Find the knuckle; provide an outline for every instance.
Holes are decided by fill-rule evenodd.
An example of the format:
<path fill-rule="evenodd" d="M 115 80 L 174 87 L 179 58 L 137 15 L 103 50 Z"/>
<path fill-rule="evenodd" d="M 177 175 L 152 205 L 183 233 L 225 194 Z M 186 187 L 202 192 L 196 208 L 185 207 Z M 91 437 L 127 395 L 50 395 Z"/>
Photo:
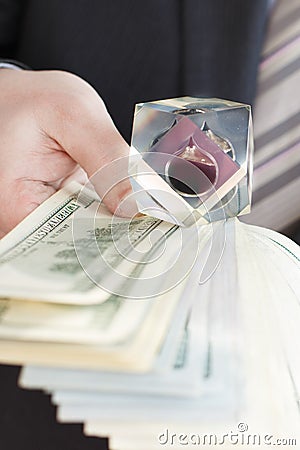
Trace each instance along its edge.
<path fill-rule="evenodd" d="M 89 121 L 93 120 L 94 117 L 102 116 L 107 113 L 103 101 L 89 85 L 79 86 L 79 89 L 67 89 L 55 94 L 54 98 L 55 104 L 59 114 L 65 117 L 66 116 L 74 121 L 81 121 L 85 119 Z"/>
<path fill-rule="evenodd" d="M 40 90 L 38 104 L 38 117 L 43 118 L 43 126 L 46 130 L 50 125 L 46 123 L 50 117 L 50 123 L 55 124 L 55 129 L 62 134 L 71 127 L 78 126 L 82 129 L 89 129 L 98 127 L 102 123 L 106 123 L 109 116 L 103 101 L 94 89 L 85 81 L 76 75 L 67 72 L 59 71 L 51 71 L 46 74 L 46 80 L 42 83 L 46 88 Z"/>

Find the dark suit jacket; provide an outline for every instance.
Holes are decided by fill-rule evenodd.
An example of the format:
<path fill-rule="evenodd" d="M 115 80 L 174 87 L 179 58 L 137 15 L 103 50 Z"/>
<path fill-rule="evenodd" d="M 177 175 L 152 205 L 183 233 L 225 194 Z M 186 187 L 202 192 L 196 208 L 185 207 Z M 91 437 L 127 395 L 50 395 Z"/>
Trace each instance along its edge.
<path fill-rule="evenodd" d="M 0 0 L 0 57 L 17 59 L 35 69 L 62 69 L 76 73 L 91 83 L 101 95 L 121 132 L 129 141 L 133 109 L 135 102 L 187 95 L 214 96 L 252 103 L 255 91 L 256 74 L 267 11 L 267 0 L 58 0 Z M 15 390 L 17 372 L 14 368 L 3 367 L 0 371 L 0 392 L 1 404 L 0 427 L 0 448 L 7 450 L 84 450 L 101 449 L 98 441 L 81 437 L 79 427 L 55 425 L 54 412 L 48 405 L 48 399 L 40 394 Z"/>
<path fill-rule="evenodd" d="M 0 0 L 0 56 L 18 59 L 35 69 L 61 69 L 71 71 L 83 77 L 93 85 L 104 99 L 114 119 L 124 136 L 129 139 L 132 120 L 133 105 L 140 101 L 194 94 L 201 96 L 215 96 L 252 103 L 254 98 L 256 73 L 266 17 L 267 0 L 62 0 Z"/>

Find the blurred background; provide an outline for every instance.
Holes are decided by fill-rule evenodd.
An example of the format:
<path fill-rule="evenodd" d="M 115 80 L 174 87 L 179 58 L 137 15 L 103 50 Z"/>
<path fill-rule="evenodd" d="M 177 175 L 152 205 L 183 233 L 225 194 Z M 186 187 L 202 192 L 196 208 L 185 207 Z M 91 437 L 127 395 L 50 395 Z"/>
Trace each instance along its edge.
<path fill-rule="evenodd" d="M 254 125 L 255 141 L 253 193 L 253 204 L 252 213 L 244 219 L 249 223 L 253 223 L 280 231 L 290 236 L 300 243 L 300 109 L 300 5 L 298 0 L 279 1 L 270 2 L 270 9 L 258 71 L 256 96 L 254 102 Z"/>

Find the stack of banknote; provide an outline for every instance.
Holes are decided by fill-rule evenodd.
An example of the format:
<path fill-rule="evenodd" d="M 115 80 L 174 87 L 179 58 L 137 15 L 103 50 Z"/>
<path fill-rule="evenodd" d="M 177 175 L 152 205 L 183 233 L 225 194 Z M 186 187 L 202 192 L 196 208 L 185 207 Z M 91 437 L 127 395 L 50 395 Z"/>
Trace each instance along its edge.
<path fill-rule="evenodd" d="M 300 443 L 299 429 L 300 365 L 300 251 L 298 246 L 285 237 L 269 230 L 240 223 L 237 219 L 184 229 L 150 217 L 135 217 L 129 220 L 111 216 L 92 190 L 73 183 L 50 198 L 0 242 L 0 362 L 24 365 L 19 382 L 24 388 L 45 390 L 57 406 L 57 419 L 62 422 L 82 422 L 87 435 L 109 437 L 110 448 L 116 450 L 174 448 L 210 448 L 215 445 L 231 448 L 278 445 L 279 440 L 289 443 L 291 448 Z"/>

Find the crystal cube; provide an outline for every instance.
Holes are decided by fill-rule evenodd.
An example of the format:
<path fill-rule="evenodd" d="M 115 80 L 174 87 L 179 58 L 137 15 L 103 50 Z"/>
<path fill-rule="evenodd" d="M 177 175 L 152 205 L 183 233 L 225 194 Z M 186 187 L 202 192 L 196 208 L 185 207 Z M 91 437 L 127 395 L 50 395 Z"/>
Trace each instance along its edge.
<path fill-rule="evenodd" d="M 155 101 L 136 104 L 134 115 L 129 173 L 133 189 L 136 194 L 139 210 L 144 213 L 183 225 L 189 225 L 196 220 L 205 223 L 245 214 L 250 212 L 253 144 L 253 135 L 251 109 L 250 105 L 214 98 L 181 97 L 173 99 Z"/>

